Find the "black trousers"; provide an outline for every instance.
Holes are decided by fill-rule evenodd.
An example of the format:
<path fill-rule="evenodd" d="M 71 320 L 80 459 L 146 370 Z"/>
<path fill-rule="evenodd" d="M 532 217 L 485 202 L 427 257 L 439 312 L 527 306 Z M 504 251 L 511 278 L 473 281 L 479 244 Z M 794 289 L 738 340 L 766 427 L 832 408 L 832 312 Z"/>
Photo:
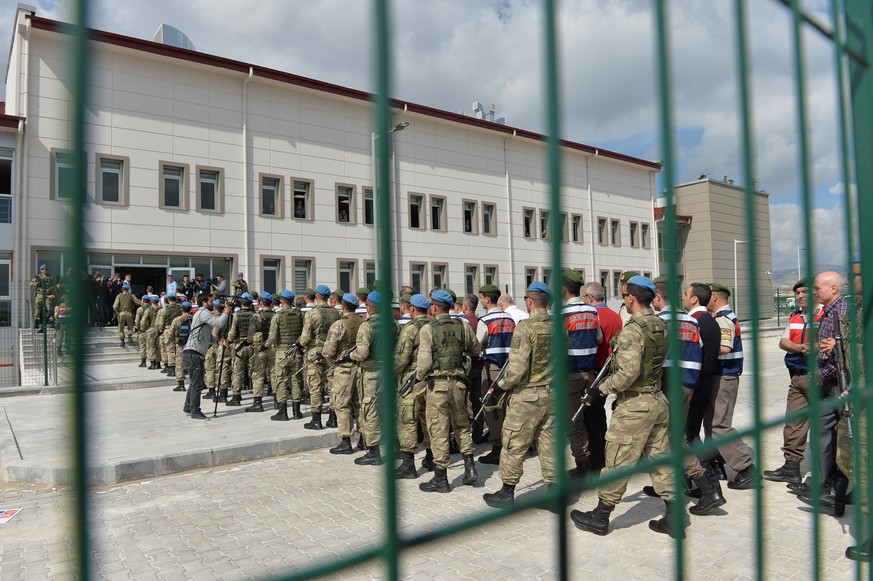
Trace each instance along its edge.
<path fill-rule="evenodd" d="M 185 408 L 192 413 L 200 410 L 201 392 L 205 387 L 205 357 L 195 350 L 188 349 L 183 351 L 182 358 L 182 365 L 189 378 L 189 388 L 186 397 Z"/>

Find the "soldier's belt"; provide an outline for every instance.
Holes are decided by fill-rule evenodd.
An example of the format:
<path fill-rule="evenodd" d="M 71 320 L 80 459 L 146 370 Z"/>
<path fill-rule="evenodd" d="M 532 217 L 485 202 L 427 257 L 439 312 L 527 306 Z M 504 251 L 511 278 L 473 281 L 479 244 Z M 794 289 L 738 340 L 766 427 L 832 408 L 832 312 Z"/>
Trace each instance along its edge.
<path fill-rule="evenodd" d="M 623 392 L 616 394 L 616 397 L 622 399 L 626 399 L 638 397 L 644 395 L 652 395 L 661 391 L 658 389 L 654 388 L 650 390 L 627 390 Z"/>

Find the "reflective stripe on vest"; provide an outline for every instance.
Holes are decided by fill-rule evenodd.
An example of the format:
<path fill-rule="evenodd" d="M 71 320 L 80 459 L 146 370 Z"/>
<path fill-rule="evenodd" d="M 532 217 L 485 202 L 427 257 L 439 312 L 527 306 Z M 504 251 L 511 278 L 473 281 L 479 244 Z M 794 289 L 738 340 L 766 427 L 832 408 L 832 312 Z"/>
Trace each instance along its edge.
<path fill-rule="evenodd" d="M 597 337 L 599 326 L 599 319 L 596 307 L 585 304 L 574 304 L 565 305 L 562 311 L 568 335 L 569 372 L 576 373 L 593 369 L 597 351 Z"/>
<path fill-rule="evenodd" d="M 789 317 L 789 340 L 797 344 L 808 344 L 812 335 L 809 331 L 808 327 L 803 318 L 803 311 L 797 310 Z M 803 353 L 787 353 L 784 359 L 786 367 L 791 370 L 799 370 L 803 371 L 807 370 L 806 357 Z M 813 328 L 818 328 L 823 310 L 820 310 L 813 314 Z"/>
<path fill-rule="evenodd" d="M 720 354 L 718 358 L 720 363 L 719 375 L 741 375 L 743 370 L 743 350 L 739 324 L 735 314 L 729 309 L 725 309 L 715 313 L 714 318 L 724 317 L 730 320 L 734 326 L 734 338 L 732 351 L 726 354 Z"/>
<path fill-rule="evenodd" d="M 509 314 L 499 310 L 492 313 L 487 313 L 478 319 L 487 326 L 487 334 L 483 343 L 482 358 L 501 367 L 507 360 L 510 349 L 512 337 L 516 326 L 514 321 Z"/>
<path fill-rule="evenodd" d="M 677 312 L 675 323 L 671 318 L 670 310 L 665 310 L 657 315 L 666 322 L 671 332 L 675 332 L 678 336 L 680 353 L 678 367 L 682 369 L 681 378 L 682 385 L 690 387 L 696 386 L 699 380 L 703 354 L 700 338 L 699 326 L 697 320 L 685 313 Z M 675 364 L 668 354 L 668 358 L 664 361 L 664 367 L 670 367 Z"/>

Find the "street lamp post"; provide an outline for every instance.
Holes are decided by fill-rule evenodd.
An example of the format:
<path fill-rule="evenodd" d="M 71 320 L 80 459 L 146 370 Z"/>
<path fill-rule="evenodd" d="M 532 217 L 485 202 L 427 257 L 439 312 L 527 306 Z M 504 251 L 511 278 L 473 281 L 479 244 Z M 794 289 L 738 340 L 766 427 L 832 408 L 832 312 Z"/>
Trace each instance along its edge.
<path fill-rule="evenodd" d="M 801 276 L 801 250 L 806 250 L 806 248 L 804 247 L 800 247 L 798 244 L 797 249 L 797 278 L 799 281 L 802 277 Z"/>
<path fill-rule="evenodd" d="M 374 241 L 378 239 L 379 218 L 378 189 L 377 181 L 376 154 L 376 140 L 383 136 L 374 132 L 371 135 L 371 156 L 372 162 L 371 166 L 373 195 L 373 201 Z M 395 125 L 387 132 L 383 135 L 401 131 L 410 125 L 408 122 L 403 121 Z M 375 257 L 375 262 L 376 276 L 379 277 L 380 254 L 378 250 L 378 244 L 376 244 Z"/>
<path fill-rule="evenodd" d="M 737 244 L 747 243 L 749 241 L 733 239 L 733 249 L 734 271 L 734 302 L 733 309 L 736 314 L 737 307 L 737 299 L 738 279 L 737 256 Z"/>

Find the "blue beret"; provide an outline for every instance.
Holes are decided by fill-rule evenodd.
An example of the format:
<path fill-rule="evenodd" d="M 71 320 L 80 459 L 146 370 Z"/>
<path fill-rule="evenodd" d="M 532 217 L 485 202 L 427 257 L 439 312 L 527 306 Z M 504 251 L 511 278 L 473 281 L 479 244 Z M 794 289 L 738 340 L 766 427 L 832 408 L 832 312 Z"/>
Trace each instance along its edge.
<path fill-rule="evenodd" d="M 238 277 L 243 277 L 244 275 L 244 273 L 243 272 L 239 272 L 238 275 Z"/>
<path fill-rule="evenodd" d="M 159 303 L 160 301 L 160 297 L 156 295 L 151 295 L 151 302 L 154 303 Z"/>
<path fill-rule="evenodd" d="M 368 302 L 371 302 L 377 305 L 379 304 L 382 298 L 380 293 L 377 291 L 373 291 L 368 294 L 367 299 Z"/>
<path fill-rule="evenodd" d="M 528 287 L 527 292 L 538 292 L 543 293 L 550 297 L 551 295 L 551 291 L 550 287 L 543 282 L 539 281 L 535 281 Z"/>
<path fill-rule="evenodd" d="M 193 305 L 188 301 L 185 301 L 181 303 L 181 306 L 184 308 L 189 308 Z"/>
<path fill-rule="evenodd" d="M 129 283 L 125 282 L 122 286 L 123 289 L 131 289 L 131 287 Z"/>
<path fill-rule="evenodd" d="M 428 309 L 430 306 L 430 302 L 427 297 L 422 294 L 416 294 L 411 297 L 411 305 L 417 308 L 424 309 Z"/>
<path fill-rule="evenodd" d="M 316 293 L 323 296 L 327 297 L 331 294 L 331 290 L 330 289 L 327 285 L 321 284 L 316 286 Z"/>
<path fill-rule="evenodd" d="M 150 299 L 150 295 L 146 294 L 145 293 L 142 297 L 142 301 L 149 301 Z"/>
<path fill-rule="evenodd" d="M 287 289 L 285 289 L 280 292 L 280 298 L 290 300 L 294 300 L 295 296 L 293 292 Z"/>
<path fill-rule="evenodd" d="M 356 295 L 352 293 L 345 293 L 342 298 L 342 301 L 355 305 L 359 304 L 358 303 L 358 300 Z"/>
<path fill-rule="evenodd" d="M 178 296 L 174 293 L 169 293 L 165 295 L 165 298 L 170 299 L 176 299 L 177 297 Z"/>
<path fill-rule="evenodd" d="M 241 295 L 241 298 L 247 300 L 251 301 L 254 300 L 252 295 L 250 293 L 246 292 Z"/>
<path fill-rule="evenodd" d="M 431 300 L 434 301 L 446 304 L 446 305 L 453 306 L 455 302 L 451 295 L 448 291 L 442 289 L 438 289 L 432 293 Z"/>
<path fill-rule="evenodd" d="M 263 300 L 272 300 L 273 296 L 270 292 L 266 291 L 262 291 L 260 294 L 260 299 Z"/>
<path fill-rule="evenodd" d="M 42 264 L 41 266 L 40 264 L 39 270 L 46 269 L 47 267 L 47 265 L 46 264 Z"/>
<path fill-rule="evenodd" d="M 639 286 L 648 290 L 654 295 L 657 292 L 654 284 L 650 278 L 639 275 L 635 275 L 628 280 L 626 284 Z"/>

